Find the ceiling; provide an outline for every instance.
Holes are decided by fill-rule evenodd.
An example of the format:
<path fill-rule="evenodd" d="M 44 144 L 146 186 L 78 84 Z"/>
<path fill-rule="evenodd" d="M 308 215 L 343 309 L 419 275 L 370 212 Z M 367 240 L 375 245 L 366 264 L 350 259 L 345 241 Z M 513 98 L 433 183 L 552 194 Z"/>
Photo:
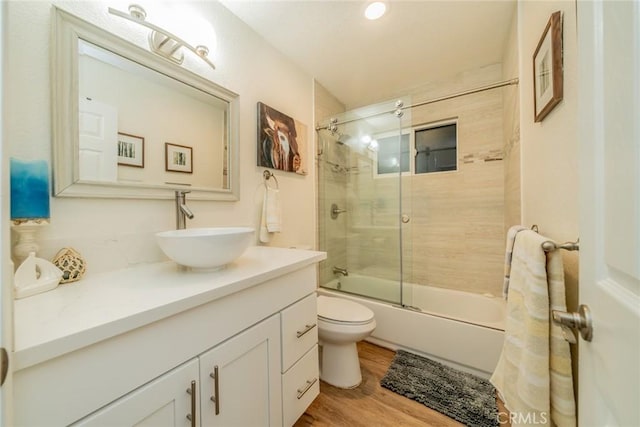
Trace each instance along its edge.
<path fill-rule="evenodd" d="M 221 0 L 222 4 L 256 31 L 260 35 L 312 76 L 350 109 L 404 95 L 413 88 L 479 67 L 500 62 L 516 4 L 515 0 L 449 0 L 445 1 L 417 0 L 410 1 L 387 0 L 388 13 L 376 21 L 369 21 L 362 16 L 368 1 L 324 0 L 291 0 L 287 1 L 261 0 Z"/>

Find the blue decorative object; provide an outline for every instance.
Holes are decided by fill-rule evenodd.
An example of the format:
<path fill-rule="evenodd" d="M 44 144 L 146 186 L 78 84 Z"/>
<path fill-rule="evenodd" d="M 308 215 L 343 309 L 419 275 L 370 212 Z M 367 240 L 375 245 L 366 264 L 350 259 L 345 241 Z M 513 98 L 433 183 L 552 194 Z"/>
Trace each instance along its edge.
<path fill-rule="evenodd" d="M 10 190 L 11 220 L 16 221 L 34 219 L 50 219 L 49 183 L 48 164 L 45 160 L 26 161 L 10 158 Z"/>

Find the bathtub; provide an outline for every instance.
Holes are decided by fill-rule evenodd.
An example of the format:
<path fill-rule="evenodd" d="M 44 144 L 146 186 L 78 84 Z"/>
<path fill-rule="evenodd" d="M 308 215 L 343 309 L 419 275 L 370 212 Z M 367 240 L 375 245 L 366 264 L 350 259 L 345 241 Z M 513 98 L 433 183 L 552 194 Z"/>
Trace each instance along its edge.
<path fill-rule="evenodd" d="M 399 301 L 399 282 L 354 274 L 331 281 L 319 289 L 320 294 L 348 299 L 365 305 L 375 313 L 377 327 L 367 341 L 392 349 L 403 349 L 429 357 L 451 366 L 483 377 L 488 378 L 494 370 L 501 351 L 504 333 L 504 318 L 506 307 L 504 300 L 499 298 L 433 287 L 404 283 L 405 301 L 413 307 L 404 308 L 392 301 Z M 372 298 L 357 295 L 364 292 Z"/>

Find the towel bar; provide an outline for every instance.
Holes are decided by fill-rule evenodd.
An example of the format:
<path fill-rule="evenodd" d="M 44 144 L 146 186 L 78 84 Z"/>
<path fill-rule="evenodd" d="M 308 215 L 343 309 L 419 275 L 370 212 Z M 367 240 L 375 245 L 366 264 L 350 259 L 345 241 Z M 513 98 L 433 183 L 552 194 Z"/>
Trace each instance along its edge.
<path fill-rule="evenodd" d="M 554 242 L 549 240 L 542 243 L 541 245 L 542 249 L 546 252 L 550 252 L 559 249 L 564 249 L 570 251 L 579 251 L 579 239 L 575 242 L 566 242 L 562 244 L 557 244 Z M 539 233 L 539 229 L 536 223 L 530 228 L 537 233 Z"/>
<path fill-rule="evenodd" d="M 561 244 L 557 244 L 552 241 L 546 241 L 541 244 L 542 248 L 545 252 L 550 252 L 559 249 L 564 249 L 570 251 L 579 251 L 579 240 L 575 242 L 568 242 Z"/>

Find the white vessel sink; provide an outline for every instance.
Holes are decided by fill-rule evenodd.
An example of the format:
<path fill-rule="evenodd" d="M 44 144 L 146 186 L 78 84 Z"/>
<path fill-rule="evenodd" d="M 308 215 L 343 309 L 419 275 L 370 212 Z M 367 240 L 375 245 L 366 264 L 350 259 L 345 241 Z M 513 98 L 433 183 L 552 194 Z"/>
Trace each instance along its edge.
<path fill-rule="evenodd" d="M 196 228 L 168 231 L 156 233 L 156 240 L 159 246 L 168 257 L 180 265 L 200 269 L 214 269 L 222 267 L 238 258 L 254 240 L 254 229 L 247 227 L 211 227 L 209 228 Z"/>

